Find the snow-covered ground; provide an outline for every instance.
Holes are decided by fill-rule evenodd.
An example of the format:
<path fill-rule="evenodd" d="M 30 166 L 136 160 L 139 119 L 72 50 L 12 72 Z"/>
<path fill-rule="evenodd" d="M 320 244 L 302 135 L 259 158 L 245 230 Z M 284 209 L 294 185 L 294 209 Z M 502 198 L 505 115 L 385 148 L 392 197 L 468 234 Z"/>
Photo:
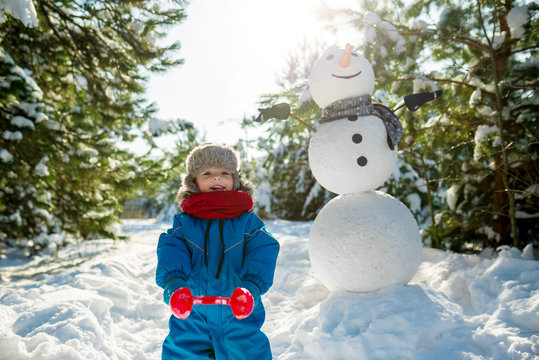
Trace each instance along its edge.
<path fill-rule="evenodd" d="M 310 268 L 308 252 L 308 235 L 312 223 L 269 221 L 266 225 L 281 243 L 274 286 L 263 298 L 267 311 L 267 319 L 264 328 L 270 339 L 275 359 L 497 359 L 504 360 L 539 359 L 539 261 L 523 260 L 516 249 L 506 250 L 493 259 L 424 249 L 421 268 L 408 286 L 397 285 L 370 293 L 330 293 L 314 276 Z M 167 333 L 168 308 L 162 301 L 162 292 L 153 282 L 156 263 L 155 249 L 159 233 L 170 226 L 165 223 L 129 220 L 123 229 L 133 238 L 130 242 L 97 241 L 69 248 L 61 252 L 58 262 L 48 262 L 44 257 L 29 261 L 10 252 L 0 260 L 0 359 L 159 359 L 161 343 Z"/>

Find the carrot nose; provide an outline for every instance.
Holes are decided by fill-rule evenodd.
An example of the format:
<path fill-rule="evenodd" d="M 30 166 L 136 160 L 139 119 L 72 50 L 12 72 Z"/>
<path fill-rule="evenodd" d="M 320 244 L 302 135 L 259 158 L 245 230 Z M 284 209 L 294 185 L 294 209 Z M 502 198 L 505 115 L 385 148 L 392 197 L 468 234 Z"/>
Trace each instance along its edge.
<path fill-rule="evenodd" d="M 352 49 L 350 44 L 346 44 L 346 46 L 342 57 L 340 62 L 340 66 L 344 68 L 346 68 L 350 65 L 350 61 L 351 53 Z"/>

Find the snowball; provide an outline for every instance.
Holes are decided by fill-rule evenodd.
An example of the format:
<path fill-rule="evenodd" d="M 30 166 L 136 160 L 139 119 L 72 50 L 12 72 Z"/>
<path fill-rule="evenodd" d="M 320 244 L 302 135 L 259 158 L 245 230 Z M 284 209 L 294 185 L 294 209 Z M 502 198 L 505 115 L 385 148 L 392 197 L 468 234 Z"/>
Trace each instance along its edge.
<path fill-rule="evenodd" d="M 367 59 L 357 53 L 350 57 L 350 66 L 341 68 L 340 63 L 345 50 L 335 47 L 331 47 L 314 63 L 309 78 L 309 87 L 310 93 L 313 99 L 321 108 L 325 108 L 330 104 L 336 101 L 347 98 L 365 95 L 371 95 L 374 89 L 374 73 L 371 65 Z"/>
<path fill-rule="evenodd" d="M 0 160 L 5 163 L 7 163 L 13 160 L 13 156 L 6 150 L 5 149 L 1 149 L 0 152 Z"/>
<path fill-rule="evenodd" d="M 382 120 L 374 115 L 359 117 L 355 122 L 347 119 L 337 120 L 321 124 L 318 130 L 312 134 L 309 144 L 308 152 L 310 168 L 317 181 L 325 188 L 337 194 L 374 190 L 383 184 L 391 174 L 395 167 L 397 159 L 397 149 L 390 150 L 387 141 L 387 132 Z"/>
<path fill-rule="evenodd" d="M 368 191 L 338 196 L 329 202 L 320 212 L 313 224 L 309 239 L 309 254 L 313 270 L 322 283 L 331 290 L 346 290 L 354 292 L 371 292 L 395 284 L 406 284 L 413 277 L 421 261 L 422 244 L 417 223 L 408 208 L 398 200 L 384 193 L 376 191 Z"/>

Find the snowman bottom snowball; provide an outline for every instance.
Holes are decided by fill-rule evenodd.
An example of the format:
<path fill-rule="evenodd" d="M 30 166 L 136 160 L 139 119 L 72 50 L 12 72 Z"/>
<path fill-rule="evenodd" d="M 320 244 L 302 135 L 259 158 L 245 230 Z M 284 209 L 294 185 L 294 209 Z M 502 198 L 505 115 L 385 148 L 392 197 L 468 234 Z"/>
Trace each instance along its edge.
<path fill-rule="evenodd" d="M 421 261 L 422 244 L 417 223 L 408 208 L 398 200 L 387 194 L 376 191 L 368 191 L 337 196 L 322 209 L 314 221 L 310 234 L 309 245 L 309 254 L 313 270 L 322 283 L 330 290 L 345 290 L 353 292 L 371 292 L 395 284 L 407 284 L 416 272 Z"/>

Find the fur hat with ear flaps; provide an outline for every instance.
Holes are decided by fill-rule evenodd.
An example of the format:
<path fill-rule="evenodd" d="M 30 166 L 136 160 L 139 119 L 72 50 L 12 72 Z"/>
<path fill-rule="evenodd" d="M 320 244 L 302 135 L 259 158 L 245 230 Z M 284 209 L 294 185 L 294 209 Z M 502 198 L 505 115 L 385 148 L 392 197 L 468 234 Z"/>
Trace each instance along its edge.
<path fill-rule="evenodd" d="M 201 192 L 196 182 L 196 177 L 208 170 L 212 168 L 221 168 L 225 169 L 233 174 L 233 190 L 243 191 L 252 196 L 254 191 L 252 184 L 247 179 L 242 179 L 239 167 L 239 159 L 237 153 L 233 148 L 212 143 L 207 143 L 198 146 L 192 149 L 186 160 L 188 173 L 183 180 L 182 185 L 177 192 L 176 201 L 179 204 L 193 193 Z"/>

